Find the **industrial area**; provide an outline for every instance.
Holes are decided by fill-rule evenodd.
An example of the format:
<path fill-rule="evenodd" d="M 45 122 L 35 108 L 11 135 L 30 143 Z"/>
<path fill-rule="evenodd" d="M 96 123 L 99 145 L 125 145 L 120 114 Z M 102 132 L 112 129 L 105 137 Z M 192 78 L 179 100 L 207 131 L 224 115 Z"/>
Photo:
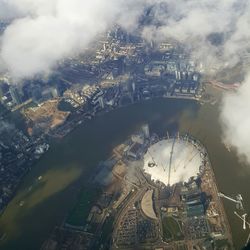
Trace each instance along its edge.
<path fill-rule="evenodd" d="M 155 133 L 150 133 L 147 123 L 135 134 L 122 144 L 115 147 L 112 155 L 108 160 L 101 162 L 96 171 L 90 179 L 86 190 L 96 190 L 90 194 L 85 193 L 76 206 L 69 214 L 61 226 L 56 228 L 49 239 L 44 244 L 41 250 L 70 249 L 172 249 L 185 250 L 202 249 L 233 249 L 232 238 L 230 228 L 221 199 L 223 195 L 218 191 L 215 178 L 208 154 L 204 146 L 189 134 L 182 134 L 176 133 L 170 136 L 167 132 L 165 137 L 161 138 Z M 71 248 L 72 236 L 80 238 L 78 245 Z M 240 208 L 243 200 L 238 197 L 235 204 Z"/>

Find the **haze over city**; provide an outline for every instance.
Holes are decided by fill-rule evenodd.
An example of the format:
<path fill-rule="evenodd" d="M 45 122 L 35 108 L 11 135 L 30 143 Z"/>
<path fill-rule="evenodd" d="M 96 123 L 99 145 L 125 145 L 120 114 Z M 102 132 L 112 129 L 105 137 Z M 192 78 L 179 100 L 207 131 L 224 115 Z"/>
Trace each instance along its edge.
<path fill-rule="evenodd" d="M 60 235 L 68 243 L 80 238 L 85 243 L 78 243 L 93 249 L 123 249 L 127 243 L 131 248 L 137 245 L 144 249 L 150 245 L 167 249 L 168 242 L 173 249 L 193 249 L 211 244 L 210 249 L 219 249 L 218 238 L 226 241 L 224 249 L 243 248 L 248 226 L 249 199 L 243 200 L 248 193 L 246 189 L 250 166 L 250 118 L 248 112 L 250 104 L 250 2 L 246 0 L 91 0 L 0 0 L 0 183 L 0 228 L 0 249 L 14 249 L 19 244 L 28 249 L 52 249 L 50 244 L 54 239 L 61 248 Z M 24 225 L 10 218 L 30 218 L 23 209 L 33 207 L 32 203 L 59 210 L 60 218 L 44 224 L 44 229 L 35 234 L 34 227 L 39 221 L 34 220 L 34 225 L 27 227 L 27 235 L 15 235 Z M 81 197 L 63 210 L 59 201 L 54 207 L 47 200 L 66 191 Z M 236 228 L 241 228 L 240 219 L 245 222 L 241 236 L 236 236 Z M 35 240 L 30 244 L 24 240 L 32 231 Z M 59 182 L 53 186 L 53 171 L 57 171 Z M 229 183 L 236 176 L 237 190 L 233 190 Z M 108 235 L 102 236 L 107 224 L 112 226 Z M 222 177 L 227 168 L 230 174 L 225 181 Z M 229 200 L 236 204 L 235 212 L 228 204 Z M 65 153 L 64 158 L 57 157 L 60 149 Z M 74 185 L 78 192 L 68 191 Z M 91 157 L 97 147 L 97 157 Z M 208 235 L 215 241 L 208 243 Z M 47 214 L 43 212 L 44 220 L 48 220 Z M 89 185 L 77 184 L 80 180 Z M 84 197 L 87 190 L 91 197 Z M 180 228 L 179 232 L 174 232 L 173 228 Z M 198 216 L 196 223 L 191 220 Z M 38 200 L 39 192 L 43 193 Z M 104 136 L 109 134 L 110 140 Z M 79 234 L 73 229 L 79 229 Z M 150 230 L 145 232 L 147 226 Z"/>

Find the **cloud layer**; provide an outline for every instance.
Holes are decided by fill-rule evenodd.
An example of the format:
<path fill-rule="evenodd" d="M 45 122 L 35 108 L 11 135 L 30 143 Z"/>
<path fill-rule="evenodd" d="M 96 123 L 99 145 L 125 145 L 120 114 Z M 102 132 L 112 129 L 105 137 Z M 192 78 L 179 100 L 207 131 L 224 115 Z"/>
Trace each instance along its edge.
<path fill-rule="evenodd" d="M 248 75 L 239 90 L 235 93 L 229 93 L 224 96 L 223 101 L 221 108 L 221 120 L 223 127 L 224 142 L 233 145 L 236 149 L 240 157 L 243 157 L 250 164 L 250 118 L 249 114 L 250 106 L 250 75 Z"/>
<path fill-rule="evenodd" d="M 49 71 L 56 63 L 59 60 L 80 51 L 83 51 L 92 40 L 99 34 L 106 30 L 117 21 L 124 21 L 128 28 L 132 25 L 131 22 L 135 25 L 138 12 L 135 7 L 127 14 L 132 2 L 132 1 L 115 0 L 111 1 L 99 0 L 84 1 L 80 0 L 7 0 L 0 0 L 0 6 L 2 18 L 6 18 L 6 14 L 10 8 L 15 15 L 14 21 L 8 26 L 1 39 L 1 57 L 12 74 L 19 77 L 30 77 L 37 73 L 41 73 Z M 125 19 L 124 14 L 130 17 L 130 19 Z"/>
<path fill-rule="evenodd" d="M 224 67 L 233 65 L 240 60 L 240 55 L 246 51 L 249 47 L 249 42 L 250 30 L 247 28 L 250 24 L 250 8 L 249 1 L 225 0 L 194 0 L 188 1 L 184 0 L 176 1 L 166 0 L 160 5 L 156 5 L 153 9 L 154 14 L 153 19 L 155 23 L 146 27 L 143 32 L 144 36 L 153 39 L 163 40 L 167 37 L 173 38 L 180 42 L 185 44 L 190 47 L 194 56 L 206 63 L 211 67 L 216 65 Z"/>
<path fill-rule="evenodd" d="M 7 0 L 0 0 L 0 18 L 13 18 L 14 20 L 7 28 L 1 39 L 0 58 L 13 75 L 21 77 L 32 76 L 37 73 L 47 72 L 61 59 L 83 50 L 95 39 L 97 35 L 105 31 L 116 23 L 121 25 L 126 29 L 133 32 L 138 26 L 140 17 L 144 15 L 146 9 L 150 9 L 149 15 L 150 21 L 142 28 L 142 36 L 147 40 L 162 41 L 168 38 L 174 39 L 190 47 L 195 57 L 212 66 L 216 65 L 223 66 L 232 65 L 239 61 L 240 56 L 249 46 L 250 31 L 248 28 L 250 24 L 250 6 L 247 0 L 240 1 L 236 0 L 182 0 L 178 1 L 168 0 L 95 0 Z"/>

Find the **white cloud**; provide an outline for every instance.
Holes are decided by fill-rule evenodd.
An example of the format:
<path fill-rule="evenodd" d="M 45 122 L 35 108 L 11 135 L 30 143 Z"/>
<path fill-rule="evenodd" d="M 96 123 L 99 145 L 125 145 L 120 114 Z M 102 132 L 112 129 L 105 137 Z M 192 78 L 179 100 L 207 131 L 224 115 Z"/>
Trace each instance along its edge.
<path fill-rule="evenodd" d="M 18 17 L 7 28 L 2 37 L 1 57 L 13 75 L 20 77 L 32 76 L 37 73 L 46 72 L 54 66 L 57 61 L 73 53 L 83 50 L 98 34 L 103 32 L 116 21 L 124 22 L 129 29 L 135 21 L 136 22 L 139 11 L 134 8 L 129 14 L 128 10 L 131 5 L 132 1 L 117 0 L 115 1 L 93 0 L 89 1 L 75 0 L 67 1 L 69 0 L 10 0 L 7 5 L 5 0 L 0 6 L 3 6 L 14 9 Z M 126 20 L 125 15 L 130 18 Z"/>
<path fill-rule="evenodd" d="M 192 46 L 194 54 L 198 58 L 211 63 L 218 63 L 219 59 L 221 64 L 228 63 L 235 64 L 239 58 L 239 53 L 249 48 L 248 39 L 250 35 L 249 25 L 250 7 L 248 1 L 228 0 L 182 0 L 178 1 L 168 0 L 90 0 L 0 0 L 0 17 L 4 18 L 9 15 L 15 15 L 15 20 L 6 30 L 2 38 L 2 45 L 0 51 L 0 56 L 14 76 L 32 76 L 37 73 L 46 72 L 52 68 L 59 60 L 77 51 L 82 51 L 98 34 L 103 32 L 116 22 L 131 32 L 137 27 L 139 18 L 143 13 L 146 7 L 152 6 L 152 22 L 143 29 L 142 34 L 146 39 L 158 41 L 168 38 L 172 38 Z M 219 49 L 208 41 L 207 36 L 214 32 L 226 37 L 225 43 Z"/>
<path fill-rule="evenodd" d="M 242 85 L 236 93 L 229 93 L 224 96 L 222 105 L 221 110 L 221 119 L 223 127 L 223 133 L 225 142 L 236 147 L 237 151 L 240 156 L 244 156 L 250 164 L 250 118 L 249 114 L 250 106 L 250 74 L 243 83 Z"/>
<path fill-rule="evenodd" d="M 155 24 L 159 23 L 162 25 L 153 25 L 145 27 L 143 34 L 146 39 L 155 39 L 161 41 L 168 37 L 176 40 L 187 45 L 192 48 L 193 54 L 196 58 L 201 59 L 204 63 L 209 62 L 209 66 L 215 64 L 222 67 L 236 64 L 240 59 L 240 54 L 250 47 L 249 41 L 250 31 L 249 29 L 250 7 L 249 1 L 227 0 L 201 0 L 188 0 L 190 1 L 182 0 L 178 1 L 164 0 L 165 5 L 157 5 L 154 9 L 154 16 Z M 212 34 L 216 34 L 217 38 L 221 37 L 222 41 L 215 46 L 208 37 Z"/>

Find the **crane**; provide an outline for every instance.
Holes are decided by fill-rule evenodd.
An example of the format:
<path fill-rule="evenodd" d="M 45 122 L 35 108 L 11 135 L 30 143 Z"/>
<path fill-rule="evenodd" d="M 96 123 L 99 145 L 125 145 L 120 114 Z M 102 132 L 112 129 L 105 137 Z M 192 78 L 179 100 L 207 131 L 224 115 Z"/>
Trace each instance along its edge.
<path fill-rule="evenodd" d="M 241 216 L 242 215 L 240 215 L 235 211 L 234 210 L 234 214 L 243 221 L 243 229 L 246 230 L 246 226 L 247 224 L 250 229 L 250 223 L 246 221 L 246 218 L 247 214 L 246 213 Z"/>
<path fill-rule="evenodd" d="M 246 230 L 246 218 L 247 214 L 246 213 L 242 215 L 243 221 L 243 229 Z"/>
<path fill-rule="evenodd" d="M 242 194 L 237 194 L 236 197 L 236 199 L 230 197 L 224 194 L 219 192 L 218 195 L 218 196 L 229 200 L 235 203 L 236 203 L 236 208 L 240 210 L 243 210 L 243 199 L 241 195 Z"/>
<path fill-rule="evenodd" d="M 248 225 L 249 230 L 250 228 L 250 223 L 246 221 L 246 218 L 247 214 L 243 214 L 241 217 L 235 210 L 234 213 L 234 214 L 243 221 L 243 229 L 246 230 L 246 225 Z M 245 244 L 246 248 L 249 244 L 250 240 L 250 232 L 249 234 Z"/>

